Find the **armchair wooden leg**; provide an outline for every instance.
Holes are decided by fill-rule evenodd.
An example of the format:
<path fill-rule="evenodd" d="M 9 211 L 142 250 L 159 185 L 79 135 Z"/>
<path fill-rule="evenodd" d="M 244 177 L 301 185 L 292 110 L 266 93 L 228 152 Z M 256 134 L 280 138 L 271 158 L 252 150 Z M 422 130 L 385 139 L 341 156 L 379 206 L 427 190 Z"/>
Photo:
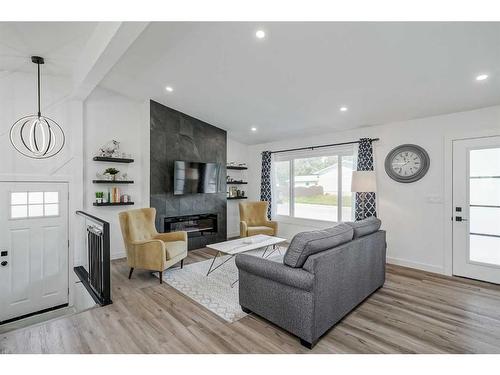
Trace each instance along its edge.
<path fill-rule="evenodd" d="M 159 274 L 160 284 L 164 283 L 163 282 L 163 271 L 159 271 Z"/>
<path fill-rule="evenodd" d="M 183 267 L 183 263 L 184 259 L 182 259 L 181 262 L 181 268 L 180 266 L 181 270 Z"/>
<path fill-rule="evenodd" d="M 134 268 L 132 267 L 131 266 L 129 274 L 128 279 L 131 279 L 133 271 L 134 271 Z"/>

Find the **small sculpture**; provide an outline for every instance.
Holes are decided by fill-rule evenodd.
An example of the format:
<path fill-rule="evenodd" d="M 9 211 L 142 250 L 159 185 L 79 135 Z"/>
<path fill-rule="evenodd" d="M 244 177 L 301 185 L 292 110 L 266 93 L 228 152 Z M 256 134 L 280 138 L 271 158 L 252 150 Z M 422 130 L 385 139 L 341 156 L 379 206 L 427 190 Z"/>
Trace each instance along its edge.
<path fill-rule="evenodd" d="M 119 157 L 121 156 L 119 150 L 120 146 L 120 142 L 116 141 L 117 140 L 112 140 L 107 143 L 100 148 L 101 156 L 106 157 Z"/>

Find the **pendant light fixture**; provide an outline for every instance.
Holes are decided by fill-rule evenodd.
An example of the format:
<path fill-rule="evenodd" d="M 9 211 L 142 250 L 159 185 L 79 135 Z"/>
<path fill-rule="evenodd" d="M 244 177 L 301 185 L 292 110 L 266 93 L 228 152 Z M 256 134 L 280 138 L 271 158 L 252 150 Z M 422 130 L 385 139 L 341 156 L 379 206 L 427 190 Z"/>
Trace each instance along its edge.
<path fill-rule="evenodd" d="M 36 115 L 31 115 L 21 118 L 14 123 L 10 130 L 10 140 L 13 146 L 17 151 L 25 156 L 36 159 L 45 159 L 54 156 L 60 152 L 64 146 L 65 142 L 65 136 L 61 127 L 53 120 L 47 117 L 42 116 L 40 106 L 40 65 L 44 63 L 44 58 L 37 56 L 32 56 L 31 61 L 37 65 L 38 75 L 38 91 L 37 95 L 38 99 L 38 111 Z"/>

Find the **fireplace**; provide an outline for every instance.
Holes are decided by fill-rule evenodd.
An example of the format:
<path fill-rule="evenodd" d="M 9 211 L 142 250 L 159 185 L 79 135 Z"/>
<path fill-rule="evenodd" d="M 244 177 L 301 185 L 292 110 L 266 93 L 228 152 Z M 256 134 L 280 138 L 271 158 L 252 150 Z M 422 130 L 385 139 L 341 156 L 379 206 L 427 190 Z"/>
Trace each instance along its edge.
<path fill-rule="evenodd" d="M 187 231 L 190 245 L 194 242 L 190 240 L 199 237 L 207 237 L 216 235 L 218 231 L 218 218 L 217 214 L 199 214 L 195 215 L 190 215 L 167 217 L 164 218 L 164 232 L 183 231 Z M 189 247 L 193 249 L 193 246 Z"/>

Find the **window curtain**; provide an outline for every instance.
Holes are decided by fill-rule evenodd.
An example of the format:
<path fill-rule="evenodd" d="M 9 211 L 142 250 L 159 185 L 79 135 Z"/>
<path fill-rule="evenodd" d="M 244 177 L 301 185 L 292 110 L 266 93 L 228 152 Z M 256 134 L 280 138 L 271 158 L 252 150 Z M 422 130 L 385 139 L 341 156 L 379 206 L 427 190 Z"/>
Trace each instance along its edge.
<path fill-rule="evenodd" d="M 272 159 L 272 153 L 269 151 L 263 151 L 262 154 L 261 182 L 260 201 L 268 201 L 268 208 L 267 215 L 269 219 L 271 219 L 272 207 L 271 169 Z"/>
<path fill-rule="evenodd" d="M 373 150 L 371 138 L 361 138 L 359 142 L 357 160 L 357 171 L 369 171 L 374 170 Z M 376 216 L 376 194 L 372 192 L 368 193 L 365 193 L 365 217 Z M 363 212 L 361 200 L 361 193 L 356 193 L 355 202 L 355 220 L 363 220 Z"/>

